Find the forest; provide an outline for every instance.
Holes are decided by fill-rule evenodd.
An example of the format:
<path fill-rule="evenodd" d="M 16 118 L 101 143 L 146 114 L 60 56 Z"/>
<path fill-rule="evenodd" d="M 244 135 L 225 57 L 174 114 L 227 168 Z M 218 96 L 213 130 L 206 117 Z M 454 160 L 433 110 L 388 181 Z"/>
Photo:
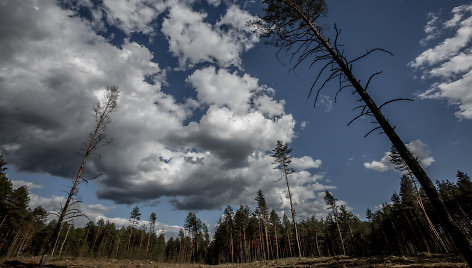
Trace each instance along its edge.
<path fill-rule="evenodd" d="M 400 180 L 400 187 L 398 193 L 394 193 L 378 210 L 367 209 L 366 220 L 362 220 L 337 202 L 330 192 L 325 191 L 325 202 L 331 212 L 326 218 L 320 219 L 312 217 L 297 223 L 300 248 L 298 253 L 296 232 L 293 223 L 286 214 L 280 215 L 267 206 L 263 193 L 260 189 L 255 199 L 258 205 L 253 208 L 243 204 L 234 209 L 228 205 L 212 233 L 193 212 L 189 212 L 177 237 L 165 237 L 165 234 L 155 232 L 156 215 L 152 212 L 148 220 L 140 213 L 138 205 L 130 212 L 130 225 L 122 228 L 102 219 L 95 222 L 90 221 L 84 226 L 80 227 L 64 222 L 57 238 L 52 255 L 60 256 L 117 259 L 147 259 L 160 262 L 197 263 L 217 264 L 222 263 L 241 263 L 298 256 L 315 257 L 343 255 L 356 256 L 395 255 L 414 255 L 420 253 L 453 253 L 457 251 L 450 236 L 441 225 L 434 224 L 436 215 L 428 200 L 410 177 L 403 175 Z M 44 254 L 57 221 L 46 222 L 47 213 L 42 207 L 28 208 L 28 190 L 25 185 L 14 190 L 5 172 L 6 163 L 2 155 L 0 179 L 0 253 L 2 257 L 25 256 L 38 256 Z M 456 179 L 448 179 L 435 182 L 437 188 L 453 216 L 467 234 L 471 234 L 472 200 L 472 181 L 468 175 L 458 171 Z"/>

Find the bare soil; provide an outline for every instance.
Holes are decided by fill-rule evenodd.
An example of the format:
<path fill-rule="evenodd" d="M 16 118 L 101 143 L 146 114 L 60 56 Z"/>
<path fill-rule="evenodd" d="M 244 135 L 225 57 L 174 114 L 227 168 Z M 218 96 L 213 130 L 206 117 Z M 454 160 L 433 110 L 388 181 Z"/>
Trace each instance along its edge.
<path fill-rule="evenodd" d="M 343 256 L 315 258 L 290 258 L 266 261 L 260 261 L 244 264 L 229 264 L 211 265 L 180 263 L 158 263 L 147 260 L 128 260 L 106 259 L 74 258 L 60 257 L 48 258 L 45 267 L 51 267 L 55 268 L 64 267 L 94 267 L 125 268 L 129 267 L 144 268 L 152 267 L 173 268 L 193 267 L 210 268 L 223 268 L 232 267 L 243 268 L 266 267 L 289 267 L 293 268 L 316 267 L 467 267 L 467 265 L 461 256 L 449 255 L 440 255 L 422 254 L 422 255 L 406 257 L 400 256 L 381 256 L 362 258 Z M 0 267 L 37 267 L 41 257 L 12 257 L 14 258 L 0 259 Z"/>

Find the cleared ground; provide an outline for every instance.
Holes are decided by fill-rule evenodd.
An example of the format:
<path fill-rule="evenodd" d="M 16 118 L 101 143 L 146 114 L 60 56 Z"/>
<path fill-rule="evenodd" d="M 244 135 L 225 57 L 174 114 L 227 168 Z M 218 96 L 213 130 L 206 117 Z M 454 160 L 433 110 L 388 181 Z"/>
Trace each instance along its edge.
<path fill-rule="evenodd" d="M 411 257 L 387 256 L 382 257 L 378 256 L 365 258 L 345 257 L 303 258 L 291 258 L 267 261 L 260 261 L 247 264 L 227 264 L 213 265 L 191 264 L 158 263 L 149 261 L 139 260 L 94 259 L 84 258 L 49 258 L 46 267 L 143 267 L 167 267 L 171 268 L 190 267 L 204 267 L 208 268 L 212 267 L 216 268 L 221 267 L 238 267 L 242 268 L 257 267 L 292 267 L 296 268 L 307 267 L 468 267 L 462 258 L 463 257 L 450 255 L 436 255 L 425 254 Z M 36 267 L 41 257 L 19 257 L 15 258 L 2 259 L 0 262 L 0 267 Z"/>

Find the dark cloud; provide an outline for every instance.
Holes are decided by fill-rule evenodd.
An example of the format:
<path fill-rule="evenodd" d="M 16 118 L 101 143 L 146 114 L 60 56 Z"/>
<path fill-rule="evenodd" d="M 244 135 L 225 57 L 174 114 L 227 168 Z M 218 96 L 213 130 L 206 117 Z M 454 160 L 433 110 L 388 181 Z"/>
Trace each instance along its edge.
<path fill-rule="evenodd" d="M 165 80 L 152 52 L 146 47 L 127 40 L 119 47 L 114 46 L 95 32 L 96 26 L 57 6 L 55 1 L 9 1 L 1 8 L 0 25 L 1 65 L 0 82 L 0 149 L 7 157 L 10 164 L 20 171 L 43 172 L 66 178 L 74 177 L 81 160 L 80 147 L 94 126 L 93 108 L 107 86 L 118 85 L 121 91 L 117 112 L 113 114 L 107 133 L 114 141 L 100 150 L 96 156 L 87 161 L 85 177 L 90 177 L 101 173 L 106 174 L 96 182 L 100 186 L 96 196 L 122 204 L 152 202 L 163 196 L 172 197 L 175 209 L 216 209 L 231 203 L 253 203 L 256 190 L 263 189 L 274 208 L 286 209 L 286 197 L 281 195 L 284 186 L 273 183 L 278 176 L 267 153 L 272 149 L 278 139 L 289 141 L 293 138 L 295 122 L 290 114 L 284 112 L 283 101 L 274 100 L 267 87 L 259 84 L 256 78 L 215 68 L 207 68 L 195 71 L 193 77 L 189 71 L 187 81 L 198 93 L 198 99 L 191 99 L 184 103 L 178 103 L 172 95 L 161 92 L 161 85 Z M 122 18 L 127 19 L 119 26 L 126 31 L 159 31 L 159 25 L 150 25 L 153 16 L 158 16 L 159 7 L 147 18 L 132 17 L 127 8 L 109 10 L 114 17 L 108 22 L 113 23 Z M 233 6 L 219 22 L 237 28 L 243 25 L 236 15 L 250 16 Z M 301 170 L 294 173 L 294 187 L 317 179 L 309 173 Z M 200 20 L 200 13 L 192 11 L 186 3 L 175 2 L 174 11 L 182 11 Z M 299 191 L 299 205 L 305 199 L 314 197 L 315 185 Z M 247 50 L 236 44 L 234 58 L 221 58 L 226 64 L 239 62 L 240 52 Z M 203 116 L 196 118 L 194 107 L 208 107 Z M 227 31 L 218 36 L 245 35 L 249 32 Z M 312 158 L 305 158 L 300 161 L 311 167 Z M 147 6 L 136 4 L 135 8 L 144 12 Z M 186 54 L 179 62 L 188 62 L 190 56 Z M 245 43 L 252 44 L 256 39 L 244 39 Z M 249 102 L 256 99 L 258 104 L 250 106 Z M 227 38 L 224 45 L 230 45 L 231 38 Z M 242 90 L 244 98 L 239 95 L 235 90 Z M 167 21 L 174 21 L 170 12 Z M 213 31 L 214 27 L 207 26 L 206 30 Z M 212 91 L 225 93 L 216 96 Z M 167 32 L 173 38 L 175 33 Z M 195 48 L 185 47 L 191 51 Z"/>

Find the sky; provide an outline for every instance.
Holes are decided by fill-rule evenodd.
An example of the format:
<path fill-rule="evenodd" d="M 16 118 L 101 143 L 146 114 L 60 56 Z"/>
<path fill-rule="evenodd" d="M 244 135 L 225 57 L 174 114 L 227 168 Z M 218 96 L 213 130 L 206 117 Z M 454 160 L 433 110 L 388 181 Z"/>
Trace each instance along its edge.
<path fill-rule="evenodd" d="M 190 210 L 213 228 L 227 204 L 237 209 L 240 204 L 255 205 L 256 192 L 261 188 L 269 207 L 281 214 L 290 210 L 285 186 L 270 156 L 278 139 L 287 142 L 292 149 L 294 173 L 289 176 L 297 217 L 302 220 L 312 216 L 325 217 L 328 212 L 323 201 L 324 191 L 328 190 L 355 214 L 364 220 L 366 208 L 373 209 L 388 201 L 398 188 L 401 175 L 389 163 L 390 142 L 379 131 L 363 137 L 373 126 L 370 118 L 362 118 L 351 125 L 346 124 L 356 116 L 357 97 L 346 90 L 335 99 L 336 83 L 324 87 L 317 104 L 307 94 L 321 66 L 306 63 L 294 69 L 287 55 L 266 44 L 247 23 L 263 14 L 261 1 L 213 0 L 106 0 L 100 1 L 0 0 L 0 151 L 9 163 L 7 173 L 16 188 L 25 184 L 30 192 L 30 207 L 42 206 L 50 211 L 58 209 L 80 165 L 82 145 L 95 125 L 93 109 L 107 87 L 115 85 L 120 89 L 118 108 L 107 128 L 107 134 L 113 140 L 86 163 L 85 176 L 105 175 L 78 187 L 82 211 L 92 220 L 104 218 L 121 226 L 129 224 L 129 214 L 134 206 L 140 206 L 143 221 L 153 212 L 157 213 L 158 229 L 169 237 L 177 232 Z M 467 1 L 367 1 L 327 1 L 328 13 L 319 23 L 330 30 L 335 23 L 342 30 L 340 38 L 346 56 L 352 59 L 373 48 L 383 48 L 392 52 L 393 56 L 382 53 L 375 54 L 353 66 L 354 73 L 364 84 L 372 73 L 382 71 L 370 84 L 369 92 L 378 105 L 393 98 L 411 98 L 413 102 L 398 102 L 385 106 L 383 112 L 412 152 L 419 160 L 432 180 L 454 179 L 457 169 L 471 175 L 472 91 L 472 5 Z M 76 219 L 76 224 L 82 224 L 86 219 Z"/>

